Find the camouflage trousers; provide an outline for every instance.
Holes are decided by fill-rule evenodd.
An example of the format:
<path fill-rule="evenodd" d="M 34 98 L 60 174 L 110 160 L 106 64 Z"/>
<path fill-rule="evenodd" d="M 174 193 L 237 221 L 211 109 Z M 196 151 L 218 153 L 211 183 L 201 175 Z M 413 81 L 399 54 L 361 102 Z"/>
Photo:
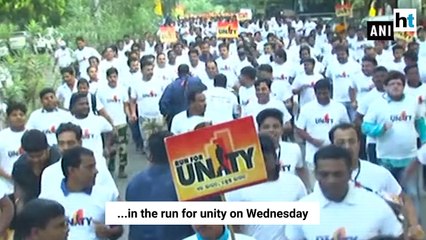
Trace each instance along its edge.
<path fill-rule="evenodd" d="M 123 124 L 115 127 L 116 131 L 114 134 L 114 147 L 115 151 L 112 151 L 111 155 L 110 156 L 108 166 L 110 170 L 114 170 L 115 169 L 115 165 L 116 159 L 118 156 L 119 166 L 123 167 L 127 166 L 128 160 L 128 150 L 127 152 L 128 139 L 127 132 L 128 126 L 127 124 Z"/>
<path fill-rule="evenodd" d="M 139 126 L 141 134 L 144 144 L 144 152 L 148 154 L 148 140 L 150 136 L 154 133 L 162 131 L 167 130 L 167 127 L 163 116 L 158 116 L 160 117 L 154 118 L 139 117 Z"/>

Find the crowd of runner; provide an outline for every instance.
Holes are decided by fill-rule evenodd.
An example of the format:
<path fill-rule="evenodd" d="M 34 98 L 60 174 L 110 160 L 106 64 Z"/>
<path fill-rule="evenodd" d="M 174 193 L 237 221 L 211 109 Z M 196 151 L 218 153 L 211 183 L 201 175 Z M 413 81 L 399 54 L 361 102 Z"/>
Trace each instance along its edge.
<path fill-rule="evenodd" d="M 156 35 L 146 34 L 142 40 L 125 36 L 100 53 L 88 45 L 83 37 L 76 37 L 77 49 L 71 50 L 65 41 L 60 41 L 54 56 L 64 82 L 56 89 L 49 87 L 38 93 L 42 107 L 30 113 L 24 103 L 10 101 L 7 107 L 8 127 L 0 131 L 0 168 L 1 198 L 0 235 L 9 239 L 42 240 L 80 240 L 119 239 L 123 234 L 123 226 L 105 226 L 105 203 L 111 201 L 177 201 L 164 143 L 166 137 L 247 116 L 253 116 L 265 160 L 268 178 L 267 182 L 226 193 L 226 201 L 319 201 L 321 209 L 321 224 L 298 226 L 272 225 L 233 226 L 232 232 L 228 226 L 129 226 L 128 240 L 236 239 L 278 240 L 327 239 L 425 239 L 419 218 L 425 209 L 420 200 L 419 172 L 426 161 L 426 148 L 421 146 L 426 140 L 426 66 L 420 63 L 426 60 L 426 30 L 419 27 L 415 41 L 367 41 L 365 29 L 350 26 L 345 33 L 337 33 L 320 21 L 272 18 L 266 21 L 248 21 L 241 23 L 238 39 L 216 39 L 217 21 L 198 19 L 181 21 L 174 25 L 180 40 L 175 43 L 161 43 Z M 151 165 L 129 180 L 126 192 L 119 193 L 114 177 L 126 179 L 129 143 L 134 143 L 140 154 L 145 156 Z"/>

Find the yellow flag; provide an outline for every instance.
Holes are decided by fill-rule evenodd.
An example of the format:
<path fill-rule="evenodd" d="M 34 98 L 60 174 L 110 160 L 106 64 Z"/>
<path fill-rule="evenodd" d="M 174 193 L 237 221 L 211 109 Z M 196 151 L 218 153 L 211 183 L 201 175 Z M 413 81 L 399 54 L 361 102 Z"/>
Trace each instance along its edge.
<path fill-rule="evenodd" d="M 375 7 L 376 2 L 375 0 L 373 1 L 372 2 L 370 6 L 369 13 L 369 17 L 375 17 L 377 15 L 377 11 Z"/>
<path fill-rule="evenodd" d="M 162 1 L 160 0 L 155 0 L 155 8 L 154 10 L 155 14 L 160 15 L 158 16 L 163 16 L 163 14 Z"/>

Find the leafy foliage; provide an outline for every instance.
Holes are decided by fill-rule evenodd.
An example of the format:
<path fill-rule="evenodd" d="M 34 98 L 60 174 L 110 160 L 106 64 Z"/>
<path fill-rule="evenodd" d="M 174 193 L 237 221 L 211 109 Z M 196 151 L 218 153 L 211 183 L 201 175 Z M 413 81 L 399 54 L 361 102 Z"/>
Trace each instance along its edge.
<path fill-rule="evenodd" d="M 52 58 L 48 55 L 45 54 L 37 55 L 26 52 L 22 52 L 19 56 L 11 57 L 7 57 L 2 63 L 8 68 L 12 75 L 13 85 L 8 86 L 5 90 L 5 96 L 6 102 L 15 101 L 26 103 L 29 110 L 32 111 L 40 106 L 38 97 L 38 93 L 45 87 L 55 87 L 59 85 L 59 76 L 55 73 L 51 71 L 53 64 Z"/>
<path fill-rule="evenodd" d="M 60 18 L 65 11 L 66 4 L 66 0 L 0 0 L 0 21 L 9 22 L 22 26 L 26 25 L 30 20 L 33 20 L 45 23 L 56 25 L 60 23 Z"/>
<path fill-rule="evenodd" d="M 184 6 L 186 11 L 191 13 L 194 14 L 200 13 L 217 12 L 224 12 L 226 8 L 222 5 L 218 4 L 214 4 L 212 1 L 208 0 L 183 0 L 179 2 Z"/>

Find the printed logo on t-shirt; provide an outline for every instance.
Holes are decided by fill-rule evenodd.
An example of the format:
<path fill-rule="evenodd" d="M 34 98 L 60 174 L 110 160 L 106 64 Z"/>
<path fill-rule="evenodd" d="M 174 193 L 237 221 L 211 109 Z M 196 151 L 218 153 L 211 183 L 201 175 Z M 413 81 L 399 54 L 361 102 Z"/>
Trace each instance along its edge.
<path fill-rule="evenodd" d="M 281 167 L 284 172 L 290 172 L 291 170 L 291 165 L 287 164 L 282 164 Z"/>
<path fill-rule="evenodd" d="M 112 98 L 108 99 L 107 98 L 107 103 L 117 103 L 121 102 L 121 99 L 116 95 L 115 94 Z"/>
<path fill-rule="evenodd" d="M 336 78 L 348 78 L 349 76 L 350 75 L 345 72 L 344 72 L 340 74 L 338 74 L 337 73 Z"/>
<path fill-rule="evenodd" d="M 9 158 L 18 157 L 24 153 L 24 151 L 22 147 L 18 148 L 20 149 L 13 151 L 15 150 L 9 151 L 8 152 L 8 156 Z"/>
<path fill-rule="evenodd" d="M 406 111 L 402 111 L 401 114 L 397 115 L 391 115 L 390 117 L 390 121 L 395 122 L 399 121 L 402 122 L 407 121 L 411 121 L 412 119 L 412 115 L 407 115 Z"/>
<path fill-rule="evenodd" d="M 53 125 L 48 129 L 46 129 L 43 131 L 42 132 L 46 134 L 55 134 L 56 132 L 56 127 L 57 126 Z"/>
<path fill-rule="evenodd" d="M 224 65 L 223 68 L 222 68 L 219 70 L 226 71 L 230 70 L 230 67 L 227 65 Z"/>
<path fill-rule="evenodd" d="M 317 235 L 316 240 L 358 240 L 358 237 L 356 236 L 347 236 L 345 228 L 339 228 L 334 232 L 333 236 L 318 236 Z"/>
<path fill-rule="evenodd" d="M 323 116 L 325 117 L 320 118 L 316 118 L 315 120 L 315 124 L 333 124 L 334 121 L 333 120 L 329 115 L 328 113 Z"/>
<path fill-rule="evenodd" d="M 89 226 L 92 224 L 93 220 L 93 218 L 91 217 L 85 217 L 84 215 L 84 211 L 83 209 L 79 209 L 74 213 L 72 217 L 68 217 L 68 224 L 71 226 L 82 226 L 86 225 Z"/>
<path fill-rule="evenodd" d="M 421 104 L 425 101 L 424 100 L 422 96 L 419 96 L 418 99 L 418 103 Z"/>
<path fill-rule="evenodd" d="M 152 90 L 147 94 L 143 94 L 142 97 L 145 98 L 157 97 L 159 95 Z"/>
<path fill-rule="evenodd" d="M 85 139 L 87 139 L 94 138 L 94 134 L 90 133 L 89 129 L 84 129 L 83 132 L 82 138 Z"/>

